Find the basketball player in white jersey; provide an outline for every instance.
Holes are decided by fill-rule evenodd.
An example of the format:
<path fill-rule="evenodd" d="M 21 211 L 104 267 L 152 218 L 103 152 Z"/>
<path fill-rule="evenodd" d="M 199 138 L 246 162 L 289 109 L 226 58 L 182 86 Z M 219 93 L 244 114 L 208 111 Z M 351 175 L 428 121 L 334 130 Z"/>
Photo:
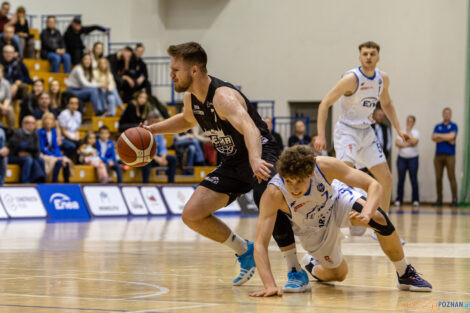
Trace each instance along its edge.
<path fill-rule="evenodd" d="M 358 164 L 366 166 L 383 188 L 383 194 L 380 205 L 385 212 L 389 211 L 392 183 L 392 176 L 386 161 L 384 153 L 371 126 L 372 122 L 370 117 L 379 101 L 383 110 L 395 128 L 399 136 L 406 142 L 410 138 L 407 134 L 402 132 L 389 92 L 390 78 L 386 73 L 376 68 L 379 58 L 380 47 L 376 42 L 369 41 L 359 45 L 359 54 L 360 67 L 347 71 L 333 88 L 329 91 L 320 104 L 317 119 L 317 128 L 318 134 L 314 142 L 314 150 L 321 151 L 326 149 L 325 127 L 328 114 L 328 108 L 336 102 L 341 106 L 341 113 L 334 131 L 334 146 L 337 158 L 343 161 L 349 166 L 353 167 Z"/>
<path fill-rule="evenodd" d="M 432 291 L 432 286 L 426 280 L 422 279 L 412 266 L 407 263 L 398 234 L 384 211 L 378 207 L 382 193 L 382 186 L 370 176 L 347 165 L 338 159 L 324 156 L 315 157 L 313 150 L 306 146 L 295 146 L 289 148 L 282 153 L 277 163 L 278 174 L 273 177 L 262 197 L 259 207 L 260 211 L 257 225 L 254 255 L 259 274 L 264 284 L 264 289 L 250 296 L 265 296 L 282 295 L 282 290 L 277 287 L 271 271 L 268 255 L 268 247 L 278 210 L 285 212 L 290 218 L 294 232 L 298 237 L 303 247 L 313 258 L 309 260 L 306 269 L 319 281 L 343 281 L 349 271 L 341 251 L 341 234 L 340 227 L 358 225 L 371 228 L 377 232 L 378 240 L 384 252 L 393 263 L 397 272 L 399 289 L 414 291 Z M 367 191 L 368 197 L 364 197 L 350 186 L 357 187 Z"/>

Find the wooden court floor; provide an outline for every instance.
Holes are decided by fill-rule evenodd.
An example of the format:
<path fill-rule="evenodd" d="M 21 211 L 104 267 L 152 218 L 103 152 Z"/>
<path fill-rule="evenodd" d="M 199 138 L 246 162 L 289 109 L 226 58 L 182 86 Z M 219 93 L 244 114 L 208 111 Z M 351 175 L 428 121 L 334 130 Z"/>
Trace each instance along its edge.
<path fill-rule="evenodd" d="M 96 219 L 88 223 L 48 223 L 39 220 L 0 222 L 0 312 L 87 312 L 179 312 L 200 313 L 223 312 L 255 312 L 259 313 L 294 312 L 470 312 L 470 309 L 437 307 L 437 301 L 460 301 L 464 303 L 470 302 L 470 210 L 444 208 L 438 212 L 433 208 L 421 207 L 420 214 L 410 214 L 410 207 L 405 207 L 402 214 L 392 214 L 391 218 L 407 243 L 405 249 L 408 259 L 434 286 L 433 293 L 415 293 L 399 291 L 396 287 L 396 277 L 393 266 L 382 253 L 377 242 L 371 239 L 369 233 L 362 237 L 344 237 L 343 252 L 349 264 L 350 273 L 344 282 L 329 285 L 311 282 L 312 291 L 304 294 L 287 294 L 280 298 L 250 298 L 247 293 L 261 288 L 261 281 L 257 275 L 243 287 L 231 287 L 231 281 L 239 271 L 232 252 L 193 233 L 177 218 Z M 236 216 L 222 216 L 228 225 L 247 238 L 254 238 L 256 219 Z M 270 248 L 273 269 L 279 285 L 285 284 L 286 279 L 285 263 L 273 242 Z M 299 256 L 303 255 L 303 250 L 299 247 Z"/>

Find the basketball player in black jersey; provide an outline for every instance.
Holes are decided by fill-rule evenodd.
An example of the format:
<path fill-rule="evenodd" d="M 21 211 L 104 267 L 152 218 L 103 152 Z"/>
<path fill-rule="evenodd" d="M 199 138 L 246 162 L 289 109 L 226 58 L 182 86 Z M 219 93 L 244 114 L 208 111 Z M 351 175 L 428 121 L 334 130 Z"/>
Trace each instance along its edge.
<path fill-rule="evenodd" d="M 253 243 L 246 241 L 231 231 L 229 227 L 212 213 L 224 207 L 241 195 L 253 189 L 254 197 L 257 206 L 268 181 L 275 173 L 274 165 L 278 157 L 275 143 L 265 124 L 254 107 L 242 93 L 229 83 L 208 75 L 206 69 L 207 55 L 199 43 L 191 42 L 171 46 L 166 50 L 171 57 L 170 68 L 175 91 L 185 92 L 183 112 L 161 122 L 144 127 L 154 134 L 179 133 L 187 130 L 199 124 L 205 135 L 209 137 L 221 157 L 222 163 L 202 181 L 184 207 L 182 218 L 185 224 L 198 233 L 232 248 L 238 257 L 241 267 L 240 275 L 233 281 L 233 285 L 241 285 L 251 278 L 255 270 L 255 264 L 253 256 Z M 273 235 L 288 263 L 289 279 L 284 289 L 287 292 L 302 292 L 308 289 L 308 276 L 301 268 L 297 258 L 294 238 L 290 223 L 286 216 L 280 213 L 277 219 Z"/>

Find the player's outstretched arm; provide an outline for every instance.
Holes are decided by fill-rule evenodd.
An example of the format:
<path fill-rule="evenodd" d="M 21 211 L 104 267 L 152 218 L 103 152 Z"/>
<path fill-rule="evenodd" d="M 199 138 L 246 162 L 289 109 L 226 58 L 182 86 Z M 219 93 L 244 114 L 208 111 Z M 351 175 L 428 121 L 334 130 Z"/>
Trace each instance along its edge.
<path fill-rule="evenodd" d="M 183 112 L 175 115 L 161 122 L 150 125 L 145 126 L 141 124 L 141 128 L 142 127 L 148 130 L 153 134 L 174 134 L 183 132 L 192 128 L 197 125 L 197 121 L 194 117 L 191 106 L 191 93 L 185 93 L 183 100 L 184 105 Z"/>
<path fill-rule="evenodd" d="M 264 289 L 259 291 L 250 293 L 250 296 L 255 297 L 282 296 L 282 291 L 276 284 L 271 270 L 268 252 L 268 247 L 273 230 L 277 215 L 279 204 L 285 202 L 281 193 L 278 188 L 269 184 L 260 201 L 259 212 L 256 229 L 256 237 L 254 245 L 254 256 L 258 272 L 264 285 Z"/>
<path fill-rule="evenodd" d="M 224 120 L 228 120 L 233 127 L 244 136 L 245 144 L 247 148 L 252 169 L 259 182 L 270 179 L 270 170 L 273 166 L 261 158 L 262 148 L 261 139 L 261 135 L 258 129 L 249 115 L 246 108 L 243 97 L 237 92 L 230 88 L 226 87 L 221 87 L 216 90 L 213 101 L 214 108 L 219 116 Z"/>
<path fill-rule="evenodd" d="M 402 131 L 400 124 L 397 117 L 395 108 L 391 100 L 389 91 L 390 79 L 387 73 L 381 72 L 383 79 L 384 84 L 382 92 L 380 96 L 380 103 L 383 110 L 386 115 L 396 130 L 399 136 L 406 142 L 410 139 L 410 136 Z"/>
<path fill-rule="evenodd" d="M 326 95 L 321 102 L 319 106 L 317 117 L 317 135 L 314 141 L 314 149 L 320 152 L 326 149 L 326 138 L 325 134 L 326 122 L 328 115 L 328 111 L 329 107 L 333 105 L 342 95 L 346 94 L 350 94 L 354 93 L 357 87 L 358 82 L 356 77 L 352 72 L 343 76 L 338 82 Z"/>
<path fill-rule="evenodd" d="M 328 181 L 331 182 L 336 179 L 350 186 L 357 187 L 367 191 L 368 194 L 366 203 L 361 213 L 357 219 L 362 223 L 366 225 L 368 224 L 371 218 L 375 213 L 379 205 L 383 190 L 381 185 L 374 179 L 372 177 L 361 171 L 348 166 L 343 162 L 335 158 L 329 157 L 316 157 L 317 165 L 325 176 Z"/>

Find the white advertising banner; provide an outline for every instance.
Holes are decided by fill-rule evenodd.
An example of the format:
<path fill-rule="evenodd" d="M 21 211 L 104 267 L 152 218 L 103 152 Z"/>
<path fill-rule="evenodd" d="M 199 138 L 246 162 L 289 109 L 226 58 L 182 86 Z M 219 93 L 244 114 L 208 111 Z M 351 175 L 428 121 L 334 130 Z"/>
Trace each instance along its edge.
<path fill-rule="evenodd" d="M 21 218 L 34 217 L 46 217 L 47 213 L 43 204 L 40 196 L 36 188 L 32 187 L 2 187 L 0 190 L 0 198 L 3 204 L 4 208 L 9 216 L 13 218 L 17 217 Z"/>
<path fill-rule="evenodd" d="M 173 214 L 182 214 L 185 205 L 191 196 L 194 192 L 194 188 L 189 186 L 187 187 L 162 187 L 162 192 L 169 207 L 170 212 Z"/>
<path fill-rule="evenodd" d="M 122 196 L 121 191 L 118 186 L 84 186 L 83 189 L 83 193 L 88 203 L 89 208 L 91 212 L 94 216 L 115 216 L 128 215 L 128 210 L 125 202 Z"/>
<path fill-rule="evenodd" d="M 136 215 L 147 215 L 148 213 L 147 207 L 143 199 L 138 187 L 132 186 L 128 186 L 130 187 L 122 187 L 121 190 L 128 207 L 131 214 Z"/>
<path fill-rule="evenodd" d="M 8 217 L 8 216 L 5 211 L 3 204 L 0 201 L 0 219 L 7 219 Z"/>
<path fill-rule="evenodd" d="M 144 186 L 146 187 L 141 187 L 141 193 L 144 200 L 147 206 L 149 212 L 153 215 L 165 215 L 167 214 L 167 210 L 162 197 L 159 191 L 156 187 L 148 186 Z"/>
<path fill-rule="evenodd" d="M 235 200 L 229 205 L 215 212 L 215 213 L 224 212 L 241 212 L 241 208 L 238 202 L 238 200 Z"/>

